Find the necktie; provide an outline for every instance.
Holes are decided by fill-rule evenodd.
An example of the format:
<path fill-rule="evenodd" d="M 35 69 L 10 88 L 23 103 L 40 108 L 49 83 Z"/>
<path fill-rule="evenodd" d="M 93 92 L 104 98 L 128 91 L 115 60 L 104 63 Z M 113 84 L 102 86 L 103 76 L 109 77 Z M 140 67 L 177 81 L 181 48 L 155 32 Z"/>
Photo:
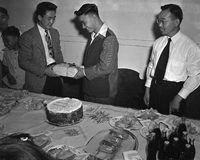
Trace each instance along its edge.
<path fill-rule="evenodd" d="M 163 80 L 165 73 L 166 68 L 169 56 L 169 51 L 171 39 L 169 37 L 168 41 L 167 45 L 166 45 L 161 54 L 158 62 L 156 68 L 154 76 L 156 79 Z"/>
<path fill-rule="evenodd" d="M 45 30 L 46 33 L 45 38 L 46 40 L 49 53 L 49 56 L 52 58 L 54 58 L 53 49 L 51 38 L 48 32 L 48 30 Z"/>

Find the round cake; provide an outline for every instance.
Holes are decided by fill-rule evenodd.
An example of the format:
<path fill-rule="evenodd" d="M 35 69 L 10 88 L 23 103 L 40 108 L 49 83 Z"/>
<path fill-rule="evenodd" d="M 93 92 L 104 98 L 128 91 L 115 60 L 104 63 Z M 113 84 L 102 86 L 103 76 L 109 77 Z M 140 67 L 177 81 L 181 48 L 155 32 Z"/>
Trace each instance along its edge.
<path fill-rule="evenodd" d="M 57 125 L 67 125 L 74 124 L 80 121 L 83 117 L 83 110 L 82 103 L 80 100 L 72 98 L 62 98 L 55 100 L 47 104 L 46 108 L 45 108 L 47 120 L 51 123 Z"/>

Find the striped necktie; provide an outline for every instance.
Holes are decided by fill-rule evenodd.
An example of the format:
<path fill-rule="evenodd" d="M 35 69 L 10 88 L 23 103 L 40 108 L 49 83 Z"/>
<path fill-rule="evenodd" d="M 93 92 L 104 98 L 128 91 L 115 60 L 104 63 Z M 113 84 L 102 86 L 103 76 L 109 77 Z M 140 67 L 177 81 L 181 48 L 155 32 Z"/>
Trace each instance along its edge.
<path fill-rule="evenodd" d="M 163 80 L 165 73 L 168 60 L 169 56 L 169 52 L 171 39 L 169 37 L 168 41 L 167 45 L 166 45 L 161 54 L 158 62 L 156 68 L 154 76 L 156 79 Z"/>
<path fill-rule="evenodd" d="M 45 30 L 46 33 L 45 38 L 46 40 L 49 53 L 49 56 L 52 58 L 54 58 L 53 48 L 51 38 L 48 32 L 48 30 Z"/>

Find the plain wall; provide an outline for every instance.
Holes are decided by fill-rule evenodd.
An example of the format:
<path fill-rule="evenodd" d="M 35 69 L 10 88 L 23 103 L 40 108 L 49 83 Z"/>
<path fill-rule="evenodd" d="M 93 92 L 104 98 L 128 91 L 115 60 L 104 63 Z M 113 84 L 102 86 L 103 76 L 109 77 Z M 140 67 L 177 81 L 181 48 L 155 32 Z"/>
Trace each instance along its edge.
<path fill-rule="evenodd" d="M 153 41 L 159 36 L 159 32 L 155 22 L 156 16 L 160 11 L 160 6 L 170 3 L 176 3 L 182 8 L 184 17 L 181 26 L 182 31 L 193 39 L 196 43 L 200 44 L 200 0 L 87 0 L 48 0 L 58 5 L 56 22 L 53 27 L 59 30 L 61 37 L 61 45 L 64 57 L 66 62 L 75 63 L 79 65 L 82 63 L 82 59 L 87 40 L 82 34 L 87 33 L 79 30 L 80 26 L 74 23 L 74 17 L 75 19 L 74 11 L 79 9 L 84 3 L 94 3 L 98 6 L 101 19 L 108 25 L 111 30 L 113 30 L 118 38 L 120 46 L 119 49 L 119 68 L 127 68 L 135 70 L 139 72 L 141 78 L 144 78 L 146 68 Z M 34 26 L 32 17 L 38 3 L 43 1 L 41 0 L 0 0 L 0 6 L 7 8 L 10 16 L 9 25 L 14 25 L 19 28 L 23 32 Z"/>

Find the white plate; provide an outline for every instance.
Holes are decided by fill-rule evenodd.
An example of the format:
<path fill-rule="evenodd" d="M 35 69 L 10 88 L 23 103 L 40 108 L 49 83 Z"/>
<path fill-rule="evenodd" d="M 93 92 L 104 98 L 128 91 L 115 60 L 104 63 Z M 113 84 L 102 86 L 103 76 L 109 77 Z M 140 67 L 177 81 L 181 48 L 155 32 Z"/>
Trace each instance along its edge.
<path fill-rule="evenodd" d="M 147 109 L 145 110 L 140 110 L 136 112 L 135 113 L 135 117 L 139 119 L 140 120 L 155 120 L 162 116 L 167 117 L 159 113 L 155 110 L 151 109 Z M 144 115 L 145 115 L 146 113 L 146 118 L 140 117 Z"/>
<path fill-rule="evenodd" d="M 115 123 L 119 121 L 124 117 L 122 116 L 116 116 L 118 117 L 114 117 L 110 118 L 109 123 L 112 127 L 117 128 L 123 128 L 121 127 L 120 127 Z M 137 130 L 141 128 L 142 126 L 139 121 L 136 121 L 135 124 L 132 125 L 128 127 L 124 127 L 123 129 L 128 130 Z"/>

